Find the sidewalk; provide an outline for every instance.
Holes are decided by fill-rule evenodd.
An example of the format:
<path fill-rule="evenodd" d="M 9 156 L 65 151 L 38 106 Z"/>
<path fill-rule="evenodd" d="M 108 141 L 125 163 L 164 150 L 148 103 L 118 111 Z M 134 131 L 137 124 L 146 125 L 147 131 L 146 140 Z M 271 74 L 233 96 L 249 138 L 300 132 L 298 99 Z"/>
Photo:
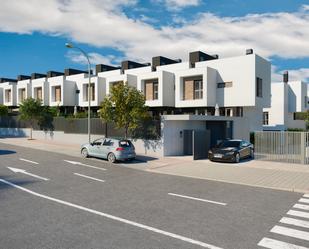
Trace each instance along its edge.
<path fill-rule="evenodd" d="M 238 164 L 216 163 L 204 160 L 193 161 L 191 157 L 174 157 L 154 158 L 143 156 L 139 156 L 137 161 L 123 164 L 124 166 L 136 169 L 150 172 L 174 175 L 188 177 L 246 185 L 251 186 L 283 190 L 306 193 L 309 193 L 309 165 L 304 165 L 250 160 L 244 161 Z M 49 140 L 27 140 L 27 138 L 1 138 L 0 142 L 13 145 L 48 151 L 65 154 L 72 156 L 80 157 L 80 144 L 61 143 Z"/>

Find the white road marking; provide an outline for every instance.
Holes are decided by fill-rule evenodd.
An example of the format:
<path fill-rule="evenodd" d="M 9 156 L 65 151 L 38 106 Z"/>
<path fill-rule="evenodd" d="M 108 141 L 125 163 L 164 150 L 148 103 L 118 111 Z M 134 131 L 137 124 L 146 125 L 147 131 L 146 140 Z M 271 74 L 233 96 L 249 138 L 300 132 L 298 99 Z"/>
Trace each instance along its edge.
<path fill-rule="evenodd" d="M 286 224 L 297 226 L 303 227 L 305 228 L 309 228 L 309 221 L 307 221 L 291 218 L 283 217 L 279 222 Z"/>
<path fill-rule="evenodd" d="M 309 218 L 309 213 L 300 211 L 292 210 L 290 210 L 286 213 L 289 215 L 300 217 L 307 218 Z"/>
<path fill-rule="evenodd" d="M 6 167 L 15 173 L 20 173 L 28 175 L 42 180 L 48 181 L 50 179 L 46 178 L 30 173 L 26 172 L 26 170 L 16 168 L 10 167 Z"/>
<path fill-rule="evenodd" d="M 86 178 L 94 180 L 101 182 L 105 182 L 106 181 L 96 178 L 81 174 L 77 173 L 74 173 L 74 175 L 76 175 Z"/>
<path fill-rule="evenodd" d="M 10 182 L 0 178 L 0 182 L 2 182 L 6 184 L 16 188 L 33 195 L 39 197 L 58 203 L 94 214 L 110 219 L 143 229 L 170 237 L 180 240 L 206 248 L 211 249 L 223 249 L 213 245 L 196 240 L 176 234 L 159 229 L 139 223 L 122 218 L 112 215 L 88 208 L 55 198 L 35 192 Z"/>
<path fill-rule="evenodd" d="M 303 197 L 308 198 L 309 198 L 309 194 L 304 194 Z"/>
<path fill-rule="evenodd" d="M 309 205 L 300 204 L 296 204 L 292 207 L 295 208 L 296 208 L 309 211 Z"/>
<path fill-rule="evenodd" d="M 309 241 L 309 232 L 306 232 L 298 230 L 285 227 L 279 226 L 274 226 L 270 231 L 270 232 L 278 234 L 283 235 L 300 239 L 304 240 Z"/>
<path fill-rule="evenodd" d="M 34 164 L 37 164 L 35 165 L 39 164 L 39 163 L 29 160 L 23 158 L 19 158 L 19 160 L 27 162 Z"/>
<path fill-rule="evenodd" d="M 202 199 L 194 197 L 193 197 L 182 195 L 172 193 L 168 193 L 168 195 L 179 197 L 189 199 L 196 200 L 198 201 L 210 203 L 219 205 L 223 205 L 223 206 L 227 205 L 226 203 L 218 202 L 210 200 Z"/>
<path fill-rule="evenodd" d="M 299 201 L 299 202 L 308 203 L 309 205 L 309 199 L 301 198 Z"/>
<path fill-rule="evenodd" d="M 258 244 L 258 246 L 260 246 L 271 249 L 309 249 L 309 248 L 305 247 L 299 246 L 292 244 L 280 241 L 268 238 L 263 238 Z"/>
<path fill-rule="evenodd" d="M 66 160 L 64 160 L 65 162 L 75 165 L 83 166 L 86 167 L 93 168 L 101 170 L 105 170 L 103 171 L 107 170 L 104 168 L 93 166 L 85 164 L 78 162 Z"/>

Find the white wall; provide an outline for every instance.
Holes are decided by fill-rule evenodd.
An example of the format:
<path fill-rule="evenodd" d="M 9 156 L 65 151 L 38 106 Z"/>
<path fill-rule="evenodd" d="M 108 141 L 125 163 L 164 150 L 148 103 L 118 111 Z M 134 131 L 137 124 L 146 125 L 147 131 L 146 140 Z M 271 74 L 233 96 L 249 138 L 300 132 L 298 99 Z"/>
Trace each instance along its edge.
<path fill-rule="evenodd" d="M 2 94 L 3 96 L 3 104 L 7 106 L 17 106 L 17 95 L 16 91 L 17 87 L 17 83 L 13 82 L 4 82 L 6 83 L 1 83 L 1 86 L 3 90 Z M 7 102 L 5 97 L 7 89 L 11 91 L 11 98 L 9 102 Z"/>
<path fill-rule="evenodd" d="M 25 97 L 26 99 L 32 97 L 31 82 L 31 80 L 29 79 L 25 80 L 18 81 L 17 86 L 16 92 L 17 98 L 16 96 L 17 100 L 17 105 L 21 104 L 20 103 L 20 98 L 19 93 L 20 95 L 20 89 L 25 89 L 26 96 Z"/>
<path fill-rule="evenodd" d="M 201 121 L 179 120 L 163 120 L 162 129 L 162 137 L 164 148 L 164 156 L 172 156 L 183 155 L 184 151 L 183 150 L 183 133 L 181 137 L 179 133 L 186 129 L 191 130 L 206 130 L 206 125 L 205 121 Z"/>
<path fill-rule="evenodd" d="M 294 81 L 292 82 L 288 82 L 289 88 L 288 97 L 289 107 L 288 111 L 291 112 L 303 112 L 307 110 L 306 100 L 307 94 L 307 83 L 299 81 Z"/>
<path fill-rule="evenodd" d="M 42 87 L 42 104 L 48 106 L 49 104 L 49 82 L 45 79 L 47 78 L 37 78 L 39 79 L 34 79 L 32 80 L 32 84 L 31 89 L 32 87 L 31 96 L 35 97 L 35 88 L 40 87 Z"/>

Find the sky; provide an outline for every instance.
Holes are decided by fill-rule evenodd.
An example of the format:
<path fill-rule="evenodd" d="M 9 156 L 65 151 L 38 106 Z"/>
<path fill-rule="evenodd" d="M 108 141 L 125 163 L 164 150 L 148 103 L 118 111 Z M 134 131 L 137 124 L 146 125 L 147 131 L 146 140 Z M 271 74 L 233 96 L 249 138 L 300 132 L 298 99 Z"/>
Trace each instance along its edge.
<path fill-rule="evenodd" d="M 143 0 L 1 0 L 0 23 L 0 77 L 16 78 L 20 74 L 29 75 L 34 72 L 45 73 L 50 70 L 61 71 L 67 68 L 87 69 L 86 61 L 77 50 L 66 48 L 64 44 L 70 42 L 88 52 L 92 64 L 102 64 L 118 65 L 123 60 L 132 60 L 140 62 L 151 62 L 151 57 L 160 55 L 175 59 L 181 59 L 187 62 L 189 52 L 199 50 L 209 54 L 218 54 L 221 58 L 244 55 L 246 49 L 251 48 L 259 55 L 272 62 L 272 81 L 281 81 L 284 70 L 289 70 L 291 80 L 301 80 L 309 82 L 309 0 L 151 0 L 147 1 Z"/>

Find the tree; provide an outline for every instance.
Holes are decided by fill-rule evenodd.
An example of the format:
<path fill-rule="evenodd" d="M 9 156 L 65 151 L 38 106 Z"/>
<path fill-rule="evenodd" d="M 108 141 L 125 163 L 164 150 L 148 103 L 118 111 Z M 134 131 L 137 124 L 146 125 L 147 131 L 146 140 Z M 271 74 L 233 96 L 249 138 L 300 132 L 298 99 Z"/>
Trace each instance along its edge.
<path fill-rule="evenodd" d="M 128 132 L 137 128 L 141 121 L 148 117 L 147 107 L 145 105 L 145 98 L 143 94 L 135 88 L 131 87 L 126 84 L 118 84 L 113 86 L 111 90 L 111 94 L 105 98 L 101 104 L 100 113 L 100 118 L 107 122 L 112 122 L 116 124 L 117 128 L 125 128 L 125 138 L 129 137 L 128 136 Z"/>
<path fill-rule="evenodd" d="M 22 102 L 19 109 L 20 114 L 20 118 L 21 120 L 25 120 L 30 122 L 30 129 L 31 127 L 30 134 L 30 139 L 32 139 L 32 134 L 34 122 L 39 120 L 41 116 L 43 108 L 39 99 L 37 100 L 32 98 L 28 98 Z"/>
<path fill-rule="evenodd" d="M 0 105 L 0 117 L 3 117 L 8 115 L 8 107 L 4 105 Z"/>

